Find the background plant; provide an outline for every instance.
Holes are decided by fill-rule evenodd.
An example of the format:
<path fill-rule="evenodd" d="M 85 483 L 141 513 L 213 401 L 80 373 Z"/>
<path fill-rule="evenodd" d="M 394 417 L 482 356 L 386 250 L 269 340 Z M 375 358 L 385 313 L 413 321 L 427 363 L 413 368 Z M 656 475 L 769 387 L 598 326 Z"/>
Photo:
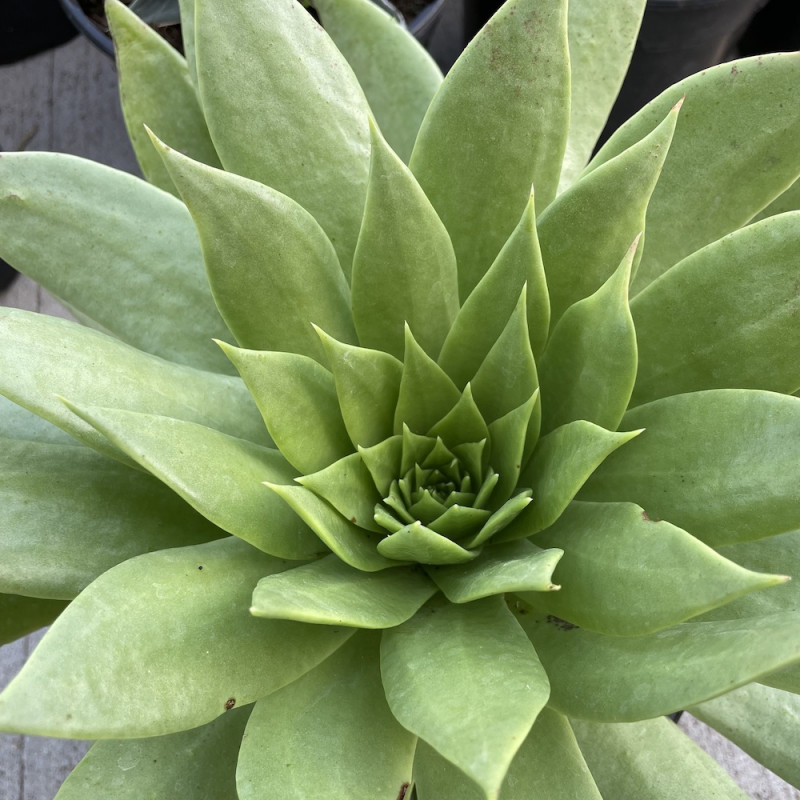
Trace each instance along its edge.
<path fill-rule="evenodd" d="M 587 6 L 517 2 L 507 5 L 443 83 L 430 62 L 393 23 L 362 2 L 319 4 L 328 29 L 360 77 L 377 126 L 349 69 L 327 39 L 292 2 L 250 2 L 235 11 L 199 2 L 186 64 L 120 7 L 113 6 L 126 114 L 146 176 L 188 205 L 128 176 L 75 159 L 41 153 L 1 158 L 3 255 L 54 290 L 93 330 L 20 312 L 3 311 L 3 392 L 79 439 L 79 444 L 11 404 L 4 408 L 4 573 L 7 639 L 50 620 L 78 594 L 0 702 L 0 721 L 7 730 L 101 738 L 60 796 L 232 796 L 249 797 L 398 796 L 414 774 L 419 797 L 545 797 L 742 796 L 661 714 L 692 704 L 795 784 L 797 600 L 791 583 L 749 595 L 793 572 L 797 557 L 797 324 L 797 215 L 789 192 L 765 210 L 797 176 L 794 55 L 719 67 L 666 93 L 615 136 L 577 180 L 622 73 L 640 8 L 614 3 L 621 44 L 599 51 Z M 756 703 L 775 729 L 765 749 L 742 712 Z M 237 342 L 222 347 L 245 381 L 237 379 L 210 337 Z M 375 60 L 400 53 L 406 73 Z M 153 146 L 143 120 L 168 144 Z M 672 784 L 652 779 L 669 766 Z"/>

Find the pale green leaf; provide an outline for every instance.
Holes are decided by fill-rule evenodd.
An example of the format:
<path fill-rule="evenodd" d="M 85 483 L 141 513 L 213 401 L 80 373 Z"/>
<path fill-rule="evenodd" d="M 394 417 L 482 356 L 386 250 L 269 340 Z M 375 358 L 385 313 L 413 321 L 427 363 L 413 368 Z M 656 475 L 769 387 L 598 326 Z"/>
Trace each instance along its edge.
<path fill-rule="evenodd" d="M 531 502 L 531 491 L 526 489 L 513 496 L 495 511 L 476 535 L 465 543 L 465 547 L 472 548 L 477 547 L 483 544 L 510 525 Z"/>
<path fill-rule="evenodd" d="M 35 598 L 10 594 L 0 594 L 0 646 L 16 640 L 52 623 L 67 606 L 67 601 Z"/>
<path fill-rule="evenodd" d="M 445 416 L 430 429 L 429 435 L 433 437 L 439 437 L 451 447 L 466 443 L 480 441 L 489 438 L 489 430 L 479 408 L 474 399 L 471 385 L 467 384 L 458 402 Z"/>
<path fill-rule="evenodd" d="M 800 307 L 797 279 L 798 249 L 800 245 L 800 211 L 769 218 L 736 232 L 687 257 L 647 287 L 630 303 L 639 345 L 640 363 L 632 400 L 634 405 L 675 394 L 706 389 L 731 387 L 765 389 L 791 394 L 800 387 L 800 325 L 795 323 Z"/>
<path fill-rule="evenodd" d="M 351 318 L 349 290 L 335 251 L 324 231 L 308 212 L 288 197 L 257 182 L 206 166 L 157 142 L 158 149 L 197 226 L 210 285 L 220 312 L 240 345 L 253 349 L 287 350 L 322 360 L 322 347 L 312 325 L 317 325 L 341 340 L 355 342 L 355 332 Z"/>
<path fill-rule="evenodd" d="M 381 669 L 389 707 L 402 725 L 418 735 L 482 787 L 486 800 L 497 800 L 507 768 L 548 699 L 548 680 L 531 645 L 499 596 L 461 605 L 448 604 L 444 599 L 432 601 L 407 623 L 384 631 L 381 648 Z"/>
<path fill-rule="evenodd" d="M 75 445 L 76 441 L 73 437 L 44 419 L 13 402 L 4 396 L 0 395 L 0 437 L 18 440 L 51 444 L 58 444 Z"/>
<path fill-rule="evenodd" d="M 415 38 L 402 28 L 396 19 L 378 4 L 364 0 L 315 0 L 314 6 L 318 11 L 325 29 L 354 71 L 386 140 L 403 161 L 408 162 L 419 127 L 430 102 L 442 81 L 442 73 L 430 55 Z"/>
<path fill-rule="evenodd" d="M 378 643 L 376 634 L 360 633 L 316 669 L 255 707 L 243 740 L 237 777 L 238 799 L 243 800 L 263 800 L 266 786 L 273 797 L 283 800 L 308 800 L 312 798 L 395 799 L 410 781 L 416 738 L 399 725 L 388 709 L 381 684 L 378 666 Z"/>
<path fill-rule="evenodd" d="M 579 499 L 602 501 L 630 501 L 642 506 L 651 518 L 669 520 L 712 546 L 761 538 L 800 528 L 800 512 L 797 489 L 800 484 L 800 464 L 797 458 L 797 443 L 800 439 L 800 399 L 756 390 L 721 389 L 673 396 L 630 410 L 622 420 L 623 427 L 647 429 L 643 435 L 602 464 L 583 489 Z"/>
<path fill-rule="evenodd" d="M 569 67 L 566 2 L 559 0 L 509 0 L 475 38 L 449 72 L 425 116 L 409 164 L 450 233 L 458 260 L 460 297 L 465 299 L 488 269 L 517 225 L 535 185 L 537 210 L 545 208 L 555 196 L 567 134 L 569 115 Z"/>
<path fill-rule="evenodd" d="M 491 423 L 489 427 L 491 446 L 491 465 L 499 477 L 490 499 L 492 507 L 497 507 L 508 499 L 518 484 L 522 468 L 527 461 L 536 445 L 539 433 L 539 423 L 540 409 L 538 389 L 528 401 Z"/>
<path fill-rule="evenodd" d="M 139 556 L 109 570 L 74 600 L 45 636 L 25 666 L 0 697 L 0 730 L 74 738 L 139 738 L 177 732 L 208 723 L 235 705 L 247 705 L 295 680 L 335 651 L 351 634 L 351 630 L 253 618 L 247 613 L 252 588 L 263 575 L 287 569 L 288 563 L 266 555 L 235 538 Z"/>
<path fill-rule="evenodd" d="M 196 87 L 198 80 L 197 73 L 197 67 L 195 55 L 195 38 L 194 34 L 195 12 L 195 0 L 178 0 L 180 12 L 181 26 L 181 36 L 186 60 L 190 78 Z"/>
<path fill-rule="evenodd" d="M 0 161 L 0 256 L 52 293 L 85 322 L 147 352 L 204 369 L 233 373 L 230 367 L 211 339 L 229 335 L 209 290 L 196 230 L 183 203 L 132 175 L 87 160 L 59 153 L 4 153 Z"/>
<path fill-rule="evenodd" d="M 563 586 L 559 593 L 523 597 L 538 608 L 577 625 L 602 633 L 619 636 L 643 635 L 671 626 L 748 593 L 786 582 L 786 577 L 749 571 L 724 558 L 709 547 L 670 523 L 650 521 L 639 506 L 627 503 L 572 503 L 554 524 L 536 536 L 535 542 L 542 547 L 562 548 L 566 555 L 559 564 L 553 580 Z"/>
<path fill-rule="evenodd" d="M 300 4 L 276 0 L 241 0 L 234 4 L 220 4 L 211 0 L 196 0 L 194 33 L 200 97 L 211 135 L 225 169 L 270 186 L 295 200 L 318 220 L 336 249 L 342 268 L 348 276 L 362 215 L 369 164 L 368 106 L 357 80 L 331 40 Z"/>
<path fill-rule="evenodd" d="M 466 550 L 455 542 L 417 521 L 406 525 L 380 541 L 377 546 L 377 551 L 388 559 L 434 565 L 441 564 L 456 564 L 469 562 L 478 555 L 478 551 Z"/>
<path fill-rule="evenodd" d="M 342 562 L 337 556 L 333 555 L 303 566 L 263 578 L 254 589 L 251 612 L 256 617 L 295 620 L 308 623 L 374 629 L 391 627 L 406 621 L 437 592 L 436 587 L 418 568 L 402 567 L 369 573 L 355 569 Z"/>
<path fill-rule="evenodd" d="M 358 449 L 364 463 L 370 472 L 374 483 L 382 497 L 388 495 L 392 482 L 401 474 L 401 466 L 403 446 L 403 436 L 396 435 L 386 439 L 379 443 L 368 448 L 360 447 Z"/>

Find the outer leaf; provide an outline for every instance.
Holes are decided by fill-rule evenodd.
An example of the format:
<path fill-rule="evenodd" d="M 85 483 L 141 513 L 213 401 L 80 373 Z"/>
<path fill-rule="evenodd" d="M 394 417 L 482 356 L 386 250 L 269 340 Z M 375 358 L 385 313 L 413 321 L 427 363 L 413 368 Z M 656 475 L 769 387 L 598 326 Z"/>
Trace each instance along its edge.
<path fill-rule="evenodd" d="M 717 730 L 773 772 L 795 786 L 800 785 L 800 766 L 797 759 L 797 732 L 800 727 L 800 696 L 755 684 L 751 684 L 712 700 L 689 709 L 694 716 Z"/>
<path fill-rule="evenodd" d="M 555 195 L 568 126 L 569 110 L 569 62 L 566 32 L 566 3 L 556 0 L 512 0 L 506 3 L 471 43 L 448 74 L 425 117 L 409 164 L 451 235 L 459 266 L 459 286 L 462 299 L 467 297 L 494 260 L 519 220 L 534 184 L 538 211 L 545 207 Z M 498 139 L 497 131 L 508 132 Z"/>
<path fill-rule="evenodd" d="M 658 181 L 675 131 L 680 103 L 663 116 L 658 126 L 608 163 L 580 179 L 542 214 L 539 220 L 539 234 L 551 305 L 551 328 L 569 306 L 599 289 L 617 268 L 621 258 L 632 242 L 645 228 L 645 216 L 651 196 Z M 642 257 L 639 251 L 636 263 Z"/>
<path fill-rule="evenodd" d="M 397 20 L 377 4 L 363 0 L 316 0 L 315 7 L 319 12 L 325 29 L 354 71 L 378 123 L 392 149 L 407 163 L 418 131 L 429 104 L 442 81 L 441 71 L 426 50 L 398 24 Z"/>
<path fill-rule="evenodd" d="M 352 285 L 354 322 L 361 344 L 402 357 L 404 349 L 404 325 L 408 325 L 423 348 L 433 357 L 437 356 L 458 309 L 458 281 L 455 256 L 447 231 L 410 171 L 391 150 L 373 125 L 370 173 L 365 210 L 353 263 Z"/>
<path fill-rule="evenodd" d="M 500 793 L 501 800 L 530 800 L 534 798 L 546 798 L 550 800 L 601 800 L 600 796 L 567 720 L 546 706 L 540 713 L 533 727 L 510 766 Z M 417 792 L 421 800 L 481 800 L 482 796 L 476 785 L 422 740 L 417 747 L 414 769 Z"/>
<path fill-rule="evenodd" d="M 254 591 L 251 612 L 254 616 L 277 619 L 290 619 L 309 623 L 372 629 L 391 627 L 406 621 L 437 591 L 435 585 L 418 569 L 401 567 L 378 572 L 366 573 L 346 565 L 334 554 L 318 561 L 281 573 L 267 576 L 260 581 Z"/>
<path fill-rule="evenodd" d="M 212 166 L 220 166 L 186 62 L 164 38 L 118 0 L 108 0 L 106 12 L 115 46 L 120 82 L 120 94 L 126 126 L 140 166 L 148 181 L 162 189 L 177 195 L 177 191 L 159 156 L 155 151 L 145 129 L 145 124 L 155 131 L 159 137 L 181 152 Z"/>
<path fill-rule="evenodd" d="M 512 759 L 548 698 L 548 680 L 534 652 L 499 596 L 457 606 L 434 600 L 408 622 L 384 632 L 381 647 L 381 668 L 387 699 L 394 715 L 405 727 L 420 736 L 479 785 L 489 800 L 497 800 L 505 774 Z"/>
<path fill-rule="evenodd" d="M 345 273 L 349 273 L 363 208 L 368 169 L 369 144 L 367 103 L 353 73 L 329 38 L 300 5 L 288 0 L 242 0 L 231 6 L 207 0 L 196 0 L 195 42 L 201 100 L 214 144 L 226 169 L 272 187 L 295 200 L 316 218 L 334 245 Z"/>
<path fill-rule="evenodd" d="M 660 399 L 626 413 L 622 426 L 646 428 L 646 434 L 601 465 L 579 495 L 581 500 L 628 501 L 641 505 L 651 518 L 666 518 L 712 546 L 755 539 L 800 528 L 800 507 L 797 502 L 797 488 L 800 483 L 796 444 L 800 439 L 800 403 L 797 398 L 759 391 L 737 390 L 712 390 Z"/>
<path fill-rule="evenodd" d="M 76 445 L 76 440 L 65 432 L 51 424 L 44 419 L 0 395 L 0 437 L 11 439 L 52 444 Z"/>
<path fill-rule="evenodd" d="M 163 417 L 95 407 L 83 407 L 73 409 L 137 463 L 161 480 L 208 520 L 270 555 L 288 559 L 305 559 L 319 556 L 324 550 L 315 534 L 270 491 L 262 485 L 266 481 L 290 483 L 297 473 L 277 450 L 262 447 L 199 425 Z M 219 531 L 192 516 L 191 530 L 194 541 L 170 543 L 167 539 L 162 546 L 193 543 L 210 538 Z M 152 504 L 151 498 L 145 502 L 140 492 L 138 499 L 145 508 Z"/>
<path fill-rule="evenodd" d="M 52 623 L 67 606 L 66 601 L 25 597 L 11 594 L 0 594 L 0 646 L 9 643 Z"/>
<path fill-rule="evenodd" d="M 628 405 L 637 372 L 637 339 L 628 303 L 628 288 L 632 264 L 639 240 L 638 236 L 616 271 L 601 288 L 592 295 L 568 308 L 555 326 L 539 366 L 542 396 L 542 432 L 546 433 L 573 420 L 586 420 L 610 430 L 616 430 Z"/>
<path fill-rule="evenodd" d="M 299 354 L 241 349 L 219 343 L 241 373 L 258 406 L 268 430 L 286 459 L 302 473 L 316 472 L 353 451 L 339 410 L 333 378 L 330 373 L 311 358 Z"/>
<path fill-rule="evenodd" d="M 800 327 L 794 322 L 800 308 L 800 295 L 797 290 L 797 253 L 800 242 L 800 211 L 776 216 L 738 231 L 684 259 L 639 294 L 631 304 L 640 350 L 640 366 L 633 395 L 634 405 L 670 395 L 706 389 L 734 387 L 766 389 L 790 394 L 800 388 Z"/>
<path fill-rule="evenodd" d="M 210 285 L 220 312 L 241 345 L 253 349 L 287 350 L 322 360 L 322 349 L 312 322 L 344 341 L 355 341 L 355 331 L 352 325 L 348 287 L 332 244 L 314 218 L 293 200 L 262 184 L 193 161 L 159 142 L 158 147 L 171 176 L 194 218 L 199 234 Z"/>
<path fill-rule="evenodd" d="M 288 564 L 266 555 L 233 537 L 216 542 L 144 555 L 126 562 L 105 573 L 74 601 L 49 631 L 22 671 L 0 697 L 0 725 L 5 731 L 78 738 L 150 737 L 185 730 L 213 720 L 232 706 L 249 704 L 298 678 L 337 649 L 351 633 L 344 629 L 253 619 L 246 612 L 252 585 L 266 573 L 284 570 Z"/>
<path fill-rule="evenodd" d="M 733 781 L 718 763 L 695 744 L 670 721 L 665 719 L 653 719 L 632 724 L 601 724 L 575 720 L 571 723 L 577 737 L 580 748 L 603 796 L 617 800 L 640 800 L 644 790 L 649 800 L 683 800 L 687 797 L 701 797 L 708 800 L 746 800 L 747 796 Z M 653 780 L 653 776 L 662 776 L 660 780 Z"/>
<path fill-rule="evenodd" d="M 235 794 L 235 772 L 238 753 L 250 708 L 233 710 L 201 728 L 154 738 L 125 741 L 102 741 L 95 744 L 67 779 L 56 796 L 56 800 L 98 800 L 112 796 L 118 800 L 138 800 L 174 796 L 187 800 L 228 800 Z"/>
<path fill-rule="evenodd" d="M 53 153 L 3 153 L 0 163 L 0 255 L 60 299 L 86 323 L 110 333 L 136 347 L 174 361 L 216 371 L 233 372 L 211 338 L 227 336 L 227 329 L 215 306 L 205 277 L 196 230 L 185 207 L 178 200 L 126 173 L 76 157 Z"/>
<path fill-rule="evenodd" d="M 789 53 L 760 56 L 719 65 L 675 84 L 645 107 L 615 133 L 589 165 L 591 170 L 623 151 L 655 127 L 682 96 L 687 98 L 664 169 L 647 213 L 647 247 L 632 287 L 638 292 L 682 258 L 745 224 L 752 216 L 790 186 L 800 173 L 800 155 L 796 146 L 800 125 L 800 109 L 792 102 L 800 69 L 800 55 Z M 739 178 L 745 174 L 749 176 L 745 182 Z"/>
<path fill-rule="evenodd" d="M 560 563 L 554 580 L 563 586 L 563 591 L 554 594 L 525 596 L 527 600 L 538 608 L 583 627 L 605 634 L 621 636 L 643 635 L 674 625 L 715 606 L 721 605 L 746 593 L 785 582 L 785 577 L 752 572 L 736 565 L 680 529 L 666 522 L 654 522 L 648 519 L 640 507 L 621 503 L 572 503 L 555 524 L 536 537 L 536 543 L 544 547 L 562 548 L 567 555 Z"/>
<path fill-rule="evenodd" d="M 711 698 L 800 660 L 800 629 L 797 613 L 791 612 L 753 619 L 716 622 L 688 622 L 654 634 L 635 637 L 606 636 L 577 628 L 556 617 L 527 613 L 523 606 L 516 609 L 519 620 L 530 636 L 551 681 L 550 705 L 568 715 L 598 721 L 634 721 L 670 713 Z"/>
<path fill-rule="evenodd" d="M 378 643 L 375 635 L 357 634 L 347 645 L 302 679 L 295 682 L 270 699 L 256 705 L 243 740 L 237 779 L 238 797 L 242 800 L 262 800 L 265 786 L 282 800 L 308 800 L 325 796 L 361 798 L 396 798 L 401 787 L 409 783 L 416 739 L 399 725 L 388 709 L 381 684 L 377 661 Z M 331 735 L 336 735 L 335 759 L 331 757 Z"/>
<path fill-rule="evenodd" d="M 155 479 L 105 458 L 84 447 L 0 440 L 0 506 L 3 510 L 0 526 L 0 592 L 40 597 L 71 599 L 103 572 L 126 559 L 155 550 L 196 544 L 220 537 L 224 533 L 204 519 Z"/>
<path fill-rule="evenodd" d="M 87 424 L 72 414 L 58 398 L 63 395 L 76 403 L 100 404 L 149 413 L 158 413 L 204 424 L 229 434 L 261 443 L 268 442 L 263 425 L 243 384 L 238 378 L 205 372 L 167 362 L 139 351 L 102 334 L 66 320 L 3 307 L 0 314 L 0 392 L 58 426 L 89 446 L 115 458 L 120 458 L 119 451 Z"/>

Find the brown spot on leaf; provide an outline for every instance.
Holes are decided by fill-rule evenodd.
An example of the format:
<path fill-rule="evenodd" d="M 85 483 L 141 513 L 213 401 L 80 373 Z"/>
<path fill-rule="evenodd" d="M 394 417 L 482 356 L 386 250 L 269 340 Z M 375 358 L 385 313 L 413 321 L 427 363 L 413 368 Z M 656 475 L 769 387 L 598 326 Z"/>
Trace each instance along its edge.
<path fill-rule="evenodd" d="M 397 800 L 404 800 L 410 787 L 410 782 L 406 782 L 401 785 Z"/>
<path fill-rule="evenodd" d="M 562 619 L 554 615 L 548 615 L 546 619 L 547 623 L 554 625 L 558 628 L 563 631 L 567 631 L 578 628 L 578 626 L 572 623 Z"/>
<path fill-rule="evenodd" d="M 225 702 L 225 706 L 224 706 L 226 711 L 230 710 L 234 707 L 236 703 L 236 699 L 234 698 L 230 698 Z"/>

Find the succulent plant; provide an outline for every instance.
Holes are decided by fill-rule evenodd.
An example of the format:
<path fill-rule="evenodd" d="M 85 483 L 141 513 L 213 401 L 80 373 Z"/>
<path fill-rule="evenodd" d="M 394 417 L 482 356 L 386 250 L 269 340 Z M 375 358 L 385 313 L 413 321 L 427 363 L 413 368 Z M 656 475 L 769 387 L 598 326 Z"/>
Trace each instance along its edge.
<path fill-rule="evenodd" d="M 186 61 L 115 0 L 110 1 L 124 112 L 146 181 L 82 159 L 44 152 L 0 157 L 0 255 L 57 294 L 80 323 L 9 309 L 0 310 L 2 509 L 0 579 L 3 642 L 53 622 L 21 673 L 0 696 L 0 727 L 5 731 L 97 740 L 57 798 L 280 798 L 563 800 L 745 796 L 665 715 L 688 707 L 797 786 L 800 715 L 800 589 L 785 577 L 800 572 L 800 381 L 798 155 L 797 54 L 782 54 L 724 64 L 674 86 L 633 117 L 589 160 L 626 67 L 642 11 L 642 0 L 508 0 L 444 78 L 409 34 L 367 0 L 315 0 L 327 33 L 293 0 L 182 0 Z"/>

